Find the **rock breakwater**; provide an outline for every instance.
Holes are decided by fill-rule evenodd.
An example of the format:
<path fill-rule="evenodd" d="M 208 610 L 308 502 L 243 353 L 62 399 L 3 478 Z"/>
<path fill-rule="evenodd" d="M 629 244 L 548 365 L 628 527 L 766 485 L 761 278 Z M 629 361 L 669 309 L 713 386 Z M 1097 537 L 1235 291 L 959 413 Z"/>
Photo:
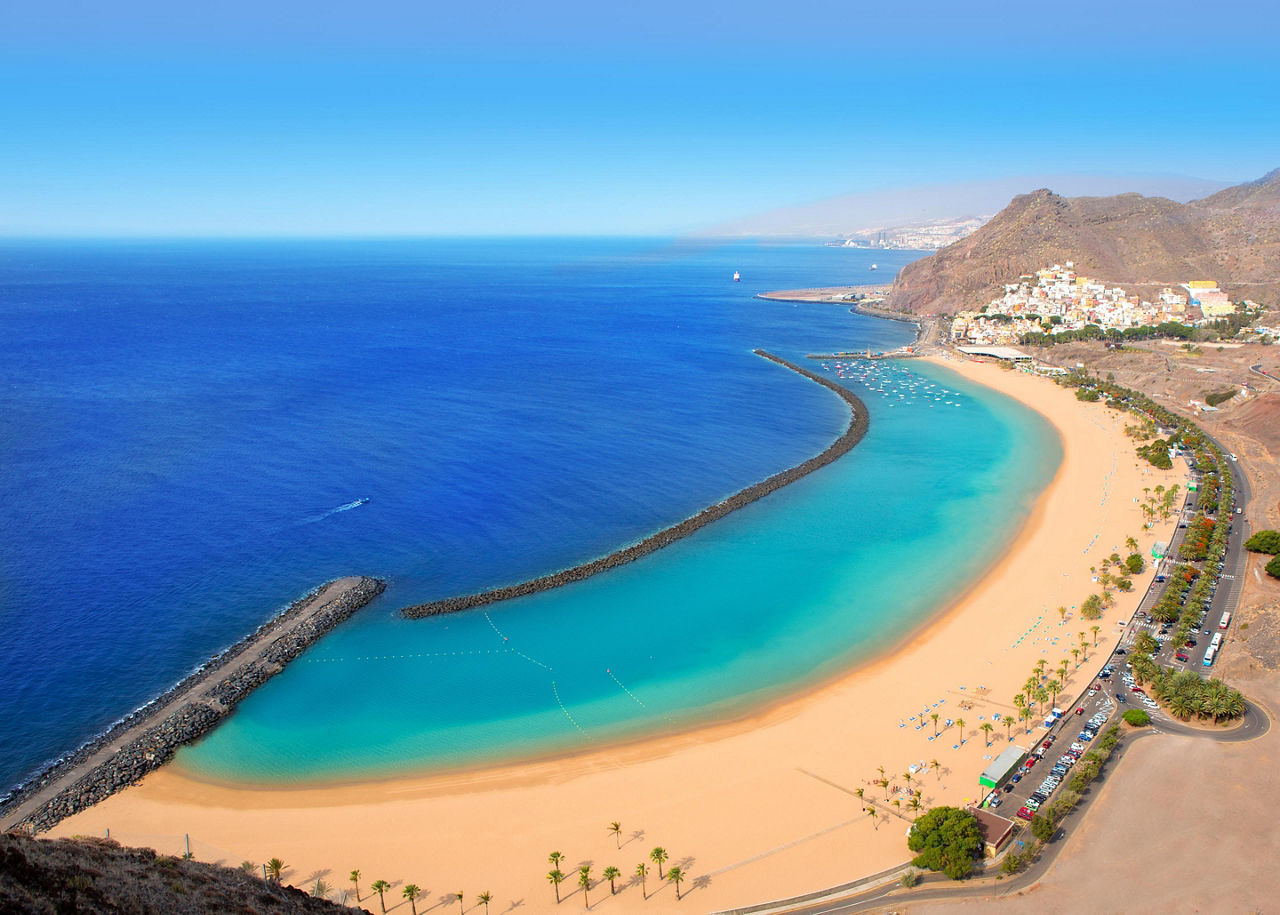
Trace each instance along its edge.
<path fill-rule="evenodd" d="M 191 675 L 71 754 L 60 759 L 13 791 L 0 805 L 6 824 L 35 834 L 133 784 L 168 761 L 180 747 L 201 737 L 224 719 L 245 696 L 283 669 L 286 664 L 385 590 L 385 581 L 363 577 L 333 581 L 304 596 L 252 633 L 196 669 Z"/>
<path fill-rule="evenodd" d="M 472 594 L 406 607 L 400 612 L 406 617 L 419 618 L 472 609 L 501 601 L 549 590 L 582 580 L 633 561 L 662 548 L 832 462 L 852 449 L 863 437 L 868 429 L 869 419 L 864 403 L 851 392 L 830 380 L 766 351 L 757 349 L 754 354 L 783 366 L 836 393 L 850 407 L 850 418 L 845 431 L 820 454 L 748 487 L 684 520 L 606 556 L 554 573 L 517 584 Z"/>

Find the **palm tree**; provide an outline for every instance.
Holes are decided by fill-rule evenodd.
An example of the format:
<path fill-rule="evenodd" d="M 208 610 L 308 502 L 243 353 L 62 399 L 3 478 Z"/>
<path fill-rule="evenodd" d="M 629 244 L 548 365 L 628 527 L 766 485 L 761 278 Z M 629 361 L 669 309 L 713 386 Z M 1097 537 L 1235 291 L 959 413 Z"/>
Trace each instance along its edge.
<path fill-rule="evenodd" d="M 606 866 L 602 873 L 603 878 L 610 882 L 610 887 L 611 895 L 616 894 L 615 880 L 621 876 L 621 871 L 615 866 Z"/>
<path fill-rule="evenodd" d="M 1023 692 L 1026 697 L 1026 702 L 1030 702 L 1039 683 L 1039 678 L 1033 675 L 1024 683 Z"/>
<path fill-rule="evenodd" d="M 899 815 L 901 815 L 901 802 L 899 798 L 894 798 L 891 803 L 896 808 L 895 812 Z"/>
<path fill-rule="evenodd" d="M 667 851 L 661 847 L 655 847 L 650 853 L 649 857 L 655 865 L 660 876 L 663 872 L 663 865 L 668 857 Z"/>
<path fill-rule="evenodd" d="M 478 894 L 477 899 L 478 902 L 484 904 L 486 915 L 488 915 L 489 909 L 489 904 L 493 898 L 489 891 L 485 891 Z"/>
<path fill-rule="evenodd" d="M 878 831 L 878 825 L 877 812 L 875 808 L 872 806 L 866 808 L 867 815 L 871 818 L 876 831 Z"/>
<path fill-rule="evenodd" d="M 888 787 L 890 780 L 886 777 L 882 777 L 875 782 L 884 789 L 886 800 L 888 797 Z"/>
<path fill-rule="evenodd" d="M 321 879 L 318 879 L 311 891 L 311 896 L 318 898 L 326 898 L 329 892 L 330 888 L 327 883 Z"/>
<path fill-rule="evenodd" d="M 361 901 L 359 886 L 359 882 L 361 875 L 360 869 L 352 869 L 349 879 L 354 883 L 358 902 Z"/>
<path fill-rule="evenodd" d="M 939 713 L 934 712 L 930 716 L 935 726 L 935 737 L 938 736 L 938 722 L 940 717 Z"/>
<path fill-rule="evenodd" d="M 278 884 L 280 882 L 282 871 L 288 867 L 281 859 L 273 856 L 266 864 L 266 869 L 272 880 Z"/>
<path fill-rule="evenodd" d="M 253 862 L 246 860 L 239 865 L 239 870 L 246 874 L 253 874 L 255 870 L 255 866 Z"/>
<path fill-rule="evenodd" d="M 1007 728 L 1007 741 L 1011 741 L 1011 732 L 1013 720 L 1013 715 L 1003 715 L 1003 720 L 1005 720 Z"/>
<path fill-rule="evenodd" d="M 1044 669 L 1048 666 L 1047 660 L 1043 658 L 1037 660 L 1036 664 L 1037 672 L 1040 677 L 1043 677 L 1044 673 Z"/>
<path fill-rule="evenodd" d="M 548 862 L 553 866 L 551 867 L 558 869 L 560 863 L 564 861 L 564 855 L 558 851 L 554 851 L 548 855 Z"/>
<path fill-rule="evenodd" d="M 941 765 L 938 759 L 934 758 L 930 760 L 929 765 L 935 772 L 936 778 L 940 780 L 940 773 Z"/>
<path fill-rule="evenodd" d="M 421 892 L 420 888 L 416 884 L 410 883 L 403 888 L 402 894 L 403 898 L 408 899 L 411 904 L 412 915 L 416 915 L 416 899 L 420 896 Z"/>
<path fill-rule="evenodd" d="M 685 877 L 683 870 L 677 866 L 673 866 L 667 873 L 667 879 L 676 885 L 677 900 L 681 899 L 680 892 L 680 883 Z"/>
<path fill-rule="evenodd" d="M 910 790 L 910 786 L 913 776 L 910 770 L 903 773 L 903 777 L 906 783 L 908 791 Z"/>
<path fill-rule="evenodd" d="M 378 893 L 380 898 L 381 908 L 383 915 L 386 913 L 384 892 L 391 888 L 391 884 L 384 880 L 378 879 L 371 884 L 371 888 Z"/>
<path fill-rule="evenodd" d="M 855 790 L 855 794 L 860 800 L 864 799 L 865 789 L 860 787 Z"/>
<path fill-rule="evenodd" d="M 1040 713 L 1043 714 L 1044 708 L 1044 704 L 1049 700 L 1049 691 L 1043 686 L 1039 686 L 1036 691 L 1034 698 L 1035 698 L 1040 707 Z"/>
<path fill-rule="evenodd" d="M 547 874 L 547 878 L 553 885 L 555 889 L 556 901 L 559 905 L 560 899 L 558 890 L 561 882 L 565 879 L 565 875 L 558 868 L 552 870 Z"/>
<path fill-rule="evenodd" d="M 1081 649 L 1077 648 L 1071 649 L 1071 653 L 1076 663 L 1076 668 L 1079 669 Z"/>
<path fill-rule="evenodd" d="M 584 865 L 579 868 L 578 884 L 582 887 L 584 898 L 584 906 L 589 909 L 588 892 L 591 886 L 590 865 Z"/>
<path fill-rule="evenodd" d="M 990 747 L 990 735 L 994 727 L 988 722 L 984 722 L 979 728 L 984 732 L 986 739 L 986 746 Z"/>
<path fill-rule="evenodd" d="M 1138 541 L 1132 536 L 1126 537 L 1125 543 L 1126 547 L 1132 552 L 1136 552 L 1138 549 Z"/>
<path fill-rule="evenodd" d="M 459 902 L 460 906 L 460 910 L 464 910 L 464 892 L 460 891 L 454 894 Z"/>
<path fill-rule="evenodd" d="M 963 745 L 965 739 L 964 732 L 965 722 L 963 718 L 957 718 L 955 722 L 960 734 L 960 744 Z"/>
<path fill-rule="evenodd" d="M 1093 634 L 1093 644 L 1096 648 L 1097 642 L 1097 636 L 1100 631 L 1101 627 L 1098 625 L 1091 626 L 1091 630 Z"/>
<path fill-rule="evenodd" d="M 908 801 L 908 805 L 913 813 L 913 822 L 918 814 L 921 803 L 918 794 L 912 794 Z"/>
<path fill-rule="evenodd" d="M 642 884 L 642 894 L 643 898 L 647 899 L 647 892 L 646 879 L 648 872 L 648 867 L 644 862 L 640 862 L 636 867 L 634 873 L 641 878 Z"/>
<path fill-rule="evenodd" d="M 1024 706 L 1019 709 L 1019 716 L 1026 724 L 1026 728 L 1025 733 L 1030 734 L 1030 729 L 1029 722 L 1032 717 L 1032 712 L 1028 707 Z"/>
<path fill-rule="evenodd" d="M 1055 679 L 1051 679 L 1044 685 L 1051 695 L 1053 703 L 1056 706 L 1056 697 L 1062 688 L 1062 684 Z"/>
<path fill-rule="evenodd" d="M 608 831 L 614 834 L 617 846 L 620 850 L 620 843 L 621 825 L 619 821 L 614 821 L 609 824 Z"/>

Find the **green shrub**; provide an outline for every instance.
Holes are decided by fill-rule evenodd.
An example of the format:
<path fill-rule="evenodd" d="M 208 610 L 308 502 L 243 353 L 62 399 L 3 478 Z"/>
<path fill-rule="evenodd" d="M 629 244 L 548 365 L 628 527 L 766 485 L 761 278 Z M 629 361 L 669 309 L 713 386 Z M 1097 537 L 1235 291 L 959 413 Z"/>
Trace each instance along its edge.
<path fill-rule="evenodd" d="M 976 817 L 966 810 L 944 806 L 932 809 L 912 825 L 908 837 L 908 848 L 918 854 L 911 863 L 916 866 L 943 872 L 950 878 L 957 880 L 967 876 L 972 870 L 974 859 L 982 853 L 983 844 Z"/>
<path fill-rule="evenodd" d="M 1234 397 L 1237 392 L 1236 388 L 1230 388 L 1219 392 L 1206 394 L 1205 398 L 1205 402 L 1211 406 L 1216 406 Z"/>
<path fill-rule="evenodd" d="M 1124 562 L 1125 566 L 1131 574 L 1139 574 L 1143 572 L 1145 567 L 1145 562 L 1144 558 L 1140 553 L 1134 552 L 1127 557 Z"/>
<path fill-rule="evenodd" d="M 1276 578 L 1280 578 L 1280 554 L 1267 563 L 1264 570 L 1271 576 Z"/>
<path fill-rule="evenodd" d="M 1270 530 L 1265 530 L 1257 532 L 1245 542 L 1245 550 L 1274 555 L 1280 554 L 1280 531 Z"/>
<path fill-rule="evenodd" d="M 1150 724 L 1150 717 L 1145 710 L 1133 708 L 1128 710 L 1123 713 L 1122 717 L 1125 722 L 1132 726 L 1139 727 Z"/>

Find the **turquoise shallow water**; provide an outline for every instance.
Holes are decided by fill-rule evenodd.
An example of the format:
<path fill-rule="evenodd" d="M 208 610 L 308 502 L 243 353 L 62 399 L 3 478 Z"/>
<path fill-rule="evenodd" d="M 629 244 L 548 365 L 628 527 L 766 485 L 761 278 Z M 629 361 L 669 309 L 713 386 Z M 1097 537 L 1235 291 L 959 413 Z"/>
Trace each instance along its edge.
<path fill-rule="evenodd" d="M 324 782 L 456 768 L 544 755 L 683 728 L 748 710 L 823 680 L 881 652 L 936 613 L 999 555 L 1055 472 L 1062 455 L 1056 434 L 1040 416 L 945 369 L 915 362 L 828 366 L 868 403 L 872 429 L 851 455 L 641 561 L 572 586 L 472 612 L 408 622 L 387 613 L 360 613 L 250 697 L 221 728 L 178 756 L 180 766 L 200 777 L 247 783 Z M 830 396 L 832 435 L 843 425 L 841 402 Z M 811 384 L 794 377 L 780 383 Z"/>

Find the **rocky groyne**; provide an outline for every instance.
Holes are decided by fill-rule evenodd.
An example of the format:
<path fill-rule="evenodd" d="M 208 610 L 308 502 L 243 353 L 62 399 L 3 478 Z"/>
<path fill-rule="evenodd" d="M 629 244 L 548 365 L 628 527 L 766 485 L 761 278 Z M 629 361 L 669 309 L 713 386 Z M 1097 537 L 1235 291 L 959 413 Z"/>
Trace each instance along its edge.
<path fill-rule="evenodd" d="M 814 457 L 750 486 L 682 521 L 606 556 L 551 574 L 517 584 L 468 595 L 449 598 L 403 608 L 402 614 L 410 618 L 419 618 L 472 609 L 493 603 L 557 588 L 631 562 L 664 547 L 832 462 L 853 448 L 864 436 L 868 427 L 868 416 L 864 403 L 851 392 L 828 379 L 763 350 L 754 350 L 755 354 L 785 367 L 834 392 L 850 407 L 850 418 L 847 428 L 828 448 Z"/>
<path fill-rule="evenodd" d="M 330 582 L 298 600 L 254 632 L 210 660 L 166 692 L 11 792 L 0 805 L 0 814 L 11 827 L 37 833 L 132 784 L 168 761 L 181 746 L 195 741 L 217 725 L 251 691 L 282 670 L 286 664 L 385 590 L 385 582 L 364 577 Z"/>

